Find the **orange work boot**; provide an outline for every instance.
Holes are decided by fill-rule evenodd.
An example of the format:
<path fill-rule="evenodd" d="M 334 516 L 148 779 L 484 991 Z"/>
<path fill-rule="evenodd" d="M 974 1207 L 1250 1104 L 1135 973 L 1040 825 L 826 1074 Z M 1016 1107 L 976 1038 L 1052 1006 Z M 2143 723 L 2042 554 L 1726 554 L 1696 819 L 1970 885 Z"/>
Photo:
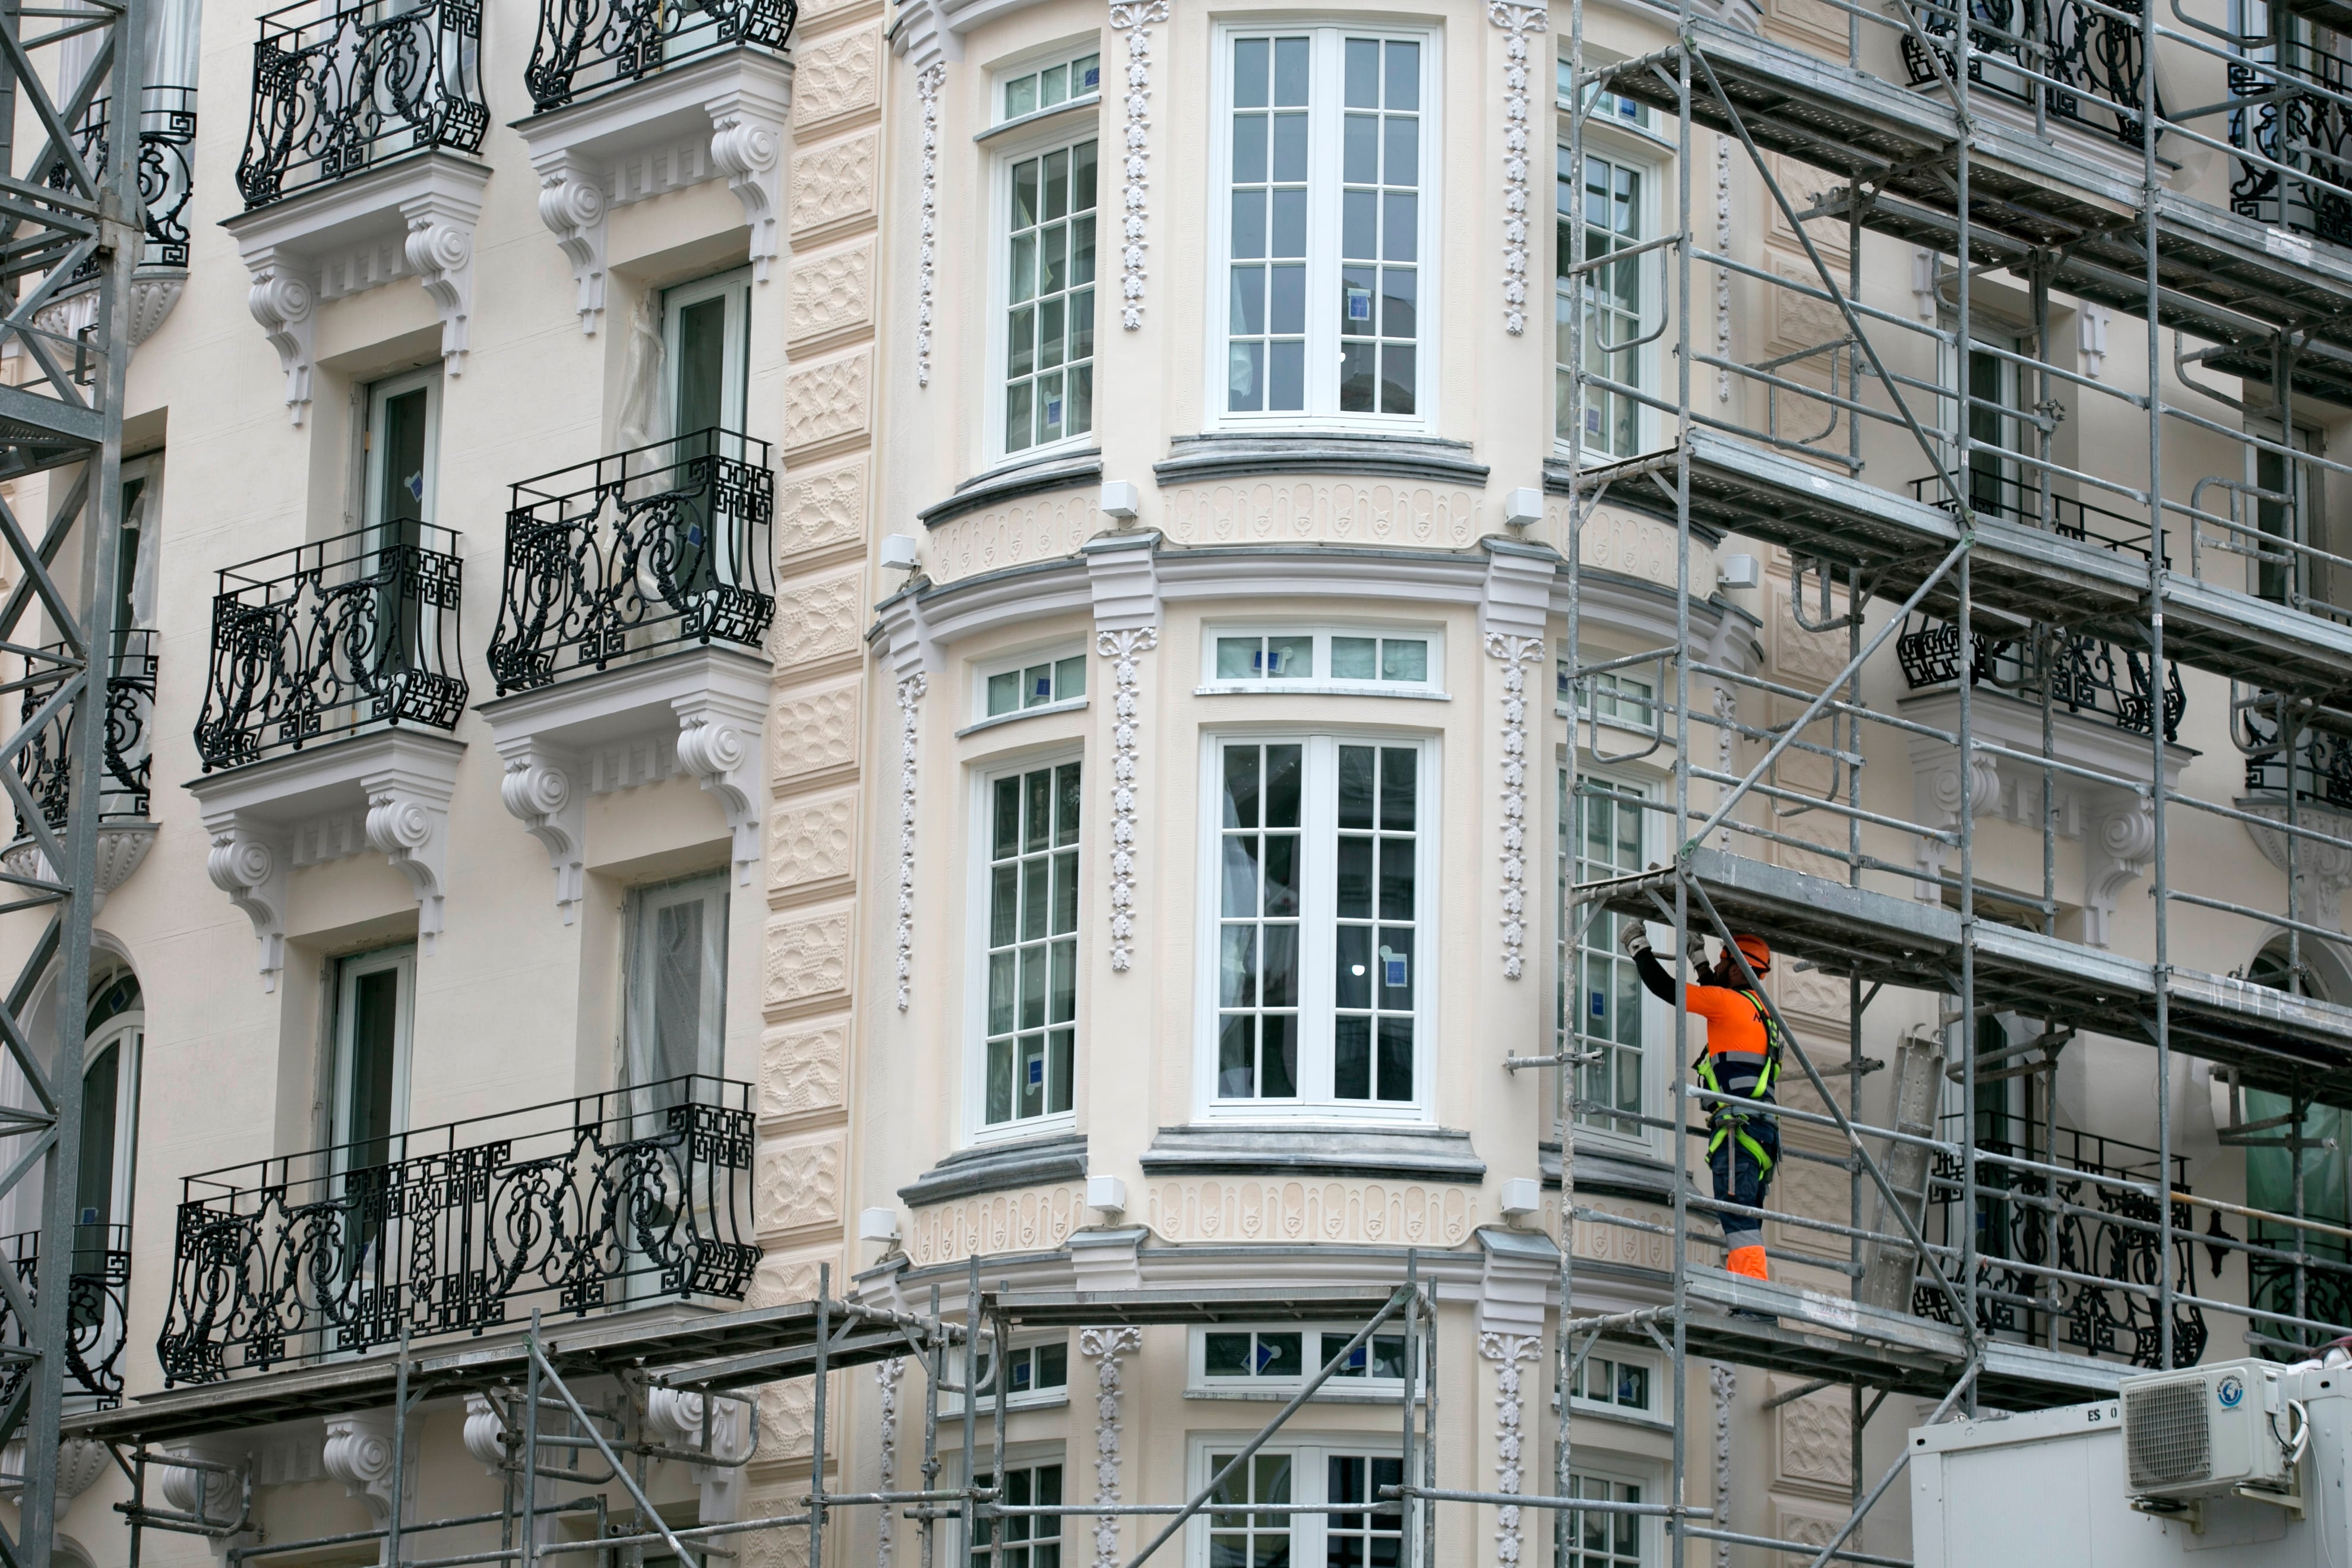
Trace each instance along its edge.
<path fill-rule="evenodd" d="M 1765 1250 L 1761 1245 L 1748 1245 L 1731 1248 L 1726 1265 L 1730 1273 L 1769 1282 L 1769 1278 Z"/>

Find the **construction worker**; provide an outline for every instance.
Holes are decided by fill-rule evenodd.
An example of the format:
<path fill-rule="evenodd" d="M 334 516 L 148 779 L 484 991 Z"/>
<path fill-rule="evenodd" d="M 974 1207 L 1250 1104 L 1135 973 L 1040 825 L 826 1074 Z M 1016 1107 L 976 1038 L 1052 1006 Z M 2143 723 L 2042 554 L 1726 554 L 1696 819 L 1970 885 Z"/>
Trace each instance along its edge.
<path fill-rule="evenodd" d="M 1699 976 L 1687 984 L 1685 1011 L 1706 1020 L 1706 1044 L 1693 1068 L 1698 1086 L 1729 1100 L 1707 1102 L 1708 1150 L 1715 1194 L 1718 1202 L 1763 1208 L 1780 1152 L 1777 1116 L 1769 1110 L 1748 1108 L 1770 1106 L 1780 1067 L 1782 1038 L 1761 995 L 1746 986 L 1736 958 L 1727 949 L 1711 969 L 1699 963 Z M 1717 1215 L 1727 1249 L 1727 1267 L 1733 1274 L 1769 1279 L 1760 1221 L 1750 1215 L 1722 1213 Z M 1620 940 L 1649 992 L 1671 1005 L 1675 994 L 1673 975 L 1652 951 L 1643 921 L 1628 919 Z M 1763 939 L 1740 933 L 1733 942 L 1759 979 L 1769 972 L 1772 953 Z"/>

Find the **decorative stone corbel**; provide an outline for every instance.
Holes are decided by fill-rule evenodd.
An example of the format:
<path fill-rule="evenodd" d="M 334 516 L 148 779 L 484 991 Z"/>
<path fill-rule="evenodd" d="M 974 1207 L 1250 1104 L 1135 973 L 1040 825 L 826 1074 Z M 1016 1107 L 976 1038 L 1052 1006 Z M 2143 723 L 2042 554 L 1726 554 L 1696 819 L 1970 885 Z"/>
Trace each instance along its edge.
<path fill-rule="evenodd" d="M 97 876 L 91 901 L 93 913 L 102 910 L 107 897 L 131 878 L 152 848 L 158 825 L 146 821 L 100 824 L 97 831 Z M 58 881 L 36 842 L 27 839 L 0 852 L 0 864 L 13 874 L 50 881 Z"/>
<path fill-rule="evenodd" d="M 446 877 L 448 806 L 452 793 L 451 781 L 417 770 L 394 765 L 369 773 L 360 780 L 368 803 L 364 834 L 370 845 L 385 855 L 409 880 L 419 900 L 418 931 L 424 953 L 431 955 L 443 927 Z"/>
<path fill-rule="evenodd" d="M 780 255 L 779 232 L 782 206 L 783 133 L 787 105 L 781 98 L 740 89 L 718 96 L 705 105 L 713 123 L 711 156 L 742 205 L 751 232 L 749 253 L 756 282 L 767 282 L 772 261 Z"/>
<path fill-rule="evenodd" d="M 555 877 L 557 905 L 566 925 L 573 924 L 577 907 L 584 895 L 585 820 L 586 790 L 583 787 L 577 760 L 527 735 L 501 742 L 497 745 L 505 766 L 500 787 L 502 804 L 548 851 Z"/>
<path fill-rule="evenodd" d="M 607 213 L 608 201 L 603 171 L 590 166 L 569 149 L 553 151 L 533 161 L 541 180 L 539 212 L 572 266 L 577 288 L 576 308 L 583 334 L 594 336 L 605 309 Z"/>
<path fill-rule="evenodd" d="M 761 858 L 759 798 L 763 705 L 736 693 L 711 687 L 672 700 L 679 726 L 676 750 L 679 765 L 719 800 L 732 835 L 732 855 L 740 885 L 749 885 L 751 868 Z"/>
<path fill-rule="evenodd" d="M 2290 835 L 2284 830 L 2287 816 L 2285 801 L 2273 795 L 2237 799 L 2237 809 L 2277 826 L 2246 825 L 2250 836 L 2271 865 L 2294 878 L 2297 918 L 2313 924 L 2342 931 L 2344 894 L 2352 885 L 2352 851 L 2316 838 Z M 2333 838 L 2352 839 L 2352 815 L 2309 802 L 2299 802 L 2295 812 L 2297 828 Z"/>
<path fill-rule="evenodd" d="M 2117 900 L 2128 884 L 2143 876 L 2157 847 L 2153 804 L 2144 796 L 2116 791 L 2094 808 L 2084 844 L 2084 941 L 2090 946 L 2105 948 L 2110 945 L 2111 920 Z"/>
<path fill-rule="evenodd" d="M 278 353 L 286 380 L 285 399 L 292 425 L 299 428 L 310 401 L 314 341 L 319 299 L 319 280 L 315 266 L 292 258 L 278 247 L 268 247 L 246 258 L 252 278 L 247 308 Z"/>
<path fill-rule="evenodd" d="M 238 1464 L 242 1461 L 205 1444 L 175 1444 L 164 1450 L 164 1458 L 154 1472 L 166 1507 L 224 1526 L 239 1521 L 245 1477 L 222 1470 L 170 1464 L 173 1458 L 204 1460 L 213 1464 Z M 215 1561 L 223 1561 L 231 1547 L 252 1544 L 255 1533 L 249 1530 L 230 1534 L 207 1537 Z"/>
<path fill-rule="evenodd" d="M 466 1400 L 462 1441 L 467 1453 L 484 1467 L 486 1473 L 495 1476 L 507 1458 L 503 1437 L 505 1426 L 497 1408 L 485 1394 L 468 1394 Z"/>
<path fill-rule="evenodd" d="M 372 1527 L 381 1530 L 390 1523 L 396 1489 L 403 1499 L 413 1495 L 417 1455 L 412 1447 L 403 1465 L 405 1475 L 394 1478 L 394 1415 L 388 1409 L 326 1417 L 321 1461 L 326 1476 L 345 1485 L 347 1495 L 362 1500 L 369 1510 Z"/>
<path fill-rule="evenodd" d="M 204 822 L 211 841 L 206 868 L 209 878 L 250 921 L 260 949 L 259 969 L 265 993 L 273 993 L 284 966 L 284 935 L 286 900 L 290 861 L 286 844 L 231 813 L 219 817 L 207 815 Z"/>
<path fill-rule="evenodd" d="M 1918 820 L 1948 832 L 1957 828 L 1960 820 L 1961 787 L 1958 763 L 1948 760 L 1945 765 L 1915 779 L 1915 792 L 1927 797 L 1915 802 Z M 1994 814 L 1999 805 L 2002 781 L 1997 758 L 1973 752 L 1969 760 L 1969 807 L 1971 817 Z M 1934 838 L 1915 835 L 1915 863 L 1920 874 L 1915 883 L 1914 898 L 1923 902 L 1940 902 L 1944 897 L 1940 879 L 1950 847 Z"/>
<path fill-rule="evenodd" d="M 654 1443 L 675 1449 L 701 1449 L 707 1394 L 654 1386 L 646 1390 L 647 1431 Z M 701 1491 L 699 1521 L 706 1524 L 731 1522 L 737 1516 L 743 1471 L 735 1466 L 688 1464 L 688 1476 Z M 709 1453 L 722 1461 L 741 1458 L 745 1448 L 745 1407 L 738 1399 L 721 1398 L 710 1404 Z"/>
<path fill-rule="evenodd" d="M 443 324 L 442 349 L 445 373 L 452 377 L 462 376 L 467 357 L 471 305 L 475 223 L 479 210 L 478 192 L 469 198 L 446 191 L 433 191 L 403 203 L 400 210 L 407 224 L 405 258 L 434 304 Z"/>

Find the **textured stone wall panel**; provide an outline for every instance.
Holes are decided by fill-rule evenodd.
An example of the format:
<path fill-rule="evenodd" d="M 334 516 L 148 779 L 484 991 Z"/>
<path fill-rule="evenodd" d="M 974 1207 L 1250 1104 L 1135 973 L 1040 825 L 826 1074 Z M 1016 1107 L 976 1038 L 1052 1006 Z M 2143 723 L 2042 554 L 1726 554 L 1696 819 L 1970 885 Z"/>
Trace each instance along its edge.
<path fill-rule="evenodd" d="M 786 476 L 777 486 L 774 530 L 776 555 L 781 565 L 796 557 L 855 544 L 863 540 L 866 525 L 868 466 L 863 456 L 849 461 Z"/>
<path fill-rule="evenodd" d="M 840 1109 L 844 1103 L 844 1073 L 847 1028 L 843 1021 L 776 1027 L 767 1032 L 762 1047 L 761 1112 L 766 1118 L 783 1118 Z"/>
<path fill-rule="evenodd" d="M 881 43 L 880 28 L 866 26 L 825 37 L 795 38 L 793 49 L 794 69 L 792 116 L 794 128 L 803 128 L 873 109 L 878 104 Z"/>
<path fill-rule="evenodd" d="M 863 571 L 851 567 L 824 575 L 805 578 L 784 586 L 779 594 L 772 643 L 776 663 L 783 668 L 857 652 L 866 616 Z"/>
<path fill-rule="evenodd" d="M 772 1254 L 763 1259 L 753 1275 L 747 1306 L 763 1308 L 814 1300 L 819 1291 L 820 1264 L 830 1263 L 833 1267 L 833 1288 L 837 1296 L 844 1288 L 843 1262 L 838 1255 L 829 1254 L 815 1256 Z"/>
<path fill-rule="evenodd" d="M 845 793 L 771 808 L 768 823 L 768 861 L 771 890 L 789 894 L 850 877 L 855 870 L 856 795 Z"/>
<path fill-rule="evenodd" d="M 870 132 L 795 152 L 792 167 L 788 210 L 789 224 L 795 235 L 862 218 L 870 219 L 877 214 L 877 134 Z"/>
<path fill-rule="evenodd" d="M 874 241 L 869 240 L 822 254 L 794 256 L 790 269 L 787 307 L 787 341 L 797 342 L 871 325 L 873 304 L 872 277 L 875 251 Z"/>
<path fill-rule="evenodd" d="M 813 1455 L 814 1379 L 803 1377 L 760 1385 L 755 1395 L 759 1409 L 761 1460 L 772 1458 L 787 1462 L 796 1458 L 804 1462 Z M 840 1376 L 836 1373 L 828 1394 L 828 1426 L 826 1453 L 829 1459 L 842 1453 L 838 1418 L 842 1411 Z M 789 1506 L 772 1510 L 781 1514 L 797 1510 Z"/>
<path fill-rule="evenodd" d="M 845 1134 L 835 1131 L 800 1137 L 771 1137 L 761 1140 L 756 1186 L 758 1228 L 764 1234 L 841 1224 Z"/>
<path fill-rule="evenodd" d="M 808 689 L 776 701 L 772 713 L 769 777 L 781 789 L 796 778 L 848 765 L 856 760 L 861 685 L 855 679 L 832 686 Z"/>
<path fill-rule="evenodd" d="M 787 453 L 866 434 L 870 427 L 871 352 L 864 349 L 791 370 L 784 378 L 785 416 L 782 446 Z"/>
<path fill-rule="evenodd" d="M 817 1000 L 845 996 L 849 988 L 852 915 L 846 909 L 780 916 L 768 922 L 763 999 L 770 1008 L 785 1007 Z"/>

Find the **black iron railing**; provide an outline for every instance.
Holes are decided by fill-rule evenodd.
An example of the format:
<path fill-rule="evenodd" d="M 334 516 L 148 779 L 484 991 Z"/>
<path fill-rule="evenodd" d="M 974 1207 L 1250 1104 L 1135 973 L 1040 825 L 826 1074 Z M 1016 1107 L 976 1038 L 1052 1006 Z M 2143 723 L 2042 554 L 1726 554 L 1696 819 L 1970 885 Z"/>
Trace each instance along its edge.
<path fill-rule="evenodd" d="M 122 1392 L 128 1281 L 131 1266 L 129 1226 L 91 1224 L 79 1226 L 68 1276 L 68 1331 L 64 1373 L 67 1396 L 86 1396 L 109 1408 L 120 1403 Z M 27 1232 L 0 1241 L 0 1267 L 10 1267 L 28 1302 L 37 1302 L 41 1274 L 38 1232 Z M 0 1345 L 15 1351 L 30 1345 L 30 1326 L 19 1321 L 5 1299 L 0 1299 Z M 0 1409 L 14 1403 L 30 1366 L 25 1360 L 0 1358 Z"/>
<path fill-rule="evenodd" d="M 1976 471 L 1965 476 L 1970 508 L 1977 512 L 1999 517 L 2147 560 L 2147 521 L 2084 503 L 2062 494 L 2042 495 L 2040 484 L 2000 473 Z M 1910 486 L 1914 500 L 1950 511 L 1954 508 L 1940 476 L 1915 478 Z"/>
<path fill-rule="evenodd" d="M 2293 1260 L 2249 1254 L 2249 1304 L 2255 1310 L 2250 1333 L 2273 1352 L 2294 1349 L 2317 1352 L 2337 1337 L 2336 1331 L 2308 1329 L 2266 1315 L 2272 1313 L 2332 1324 L 2352 1324 L 2352 1264 L 2341 1254 L 2341 1240 L 2307 1236 L 2303 1244 L 2305 1256 L 2300 1277 Z M 2249 1239 L 2289 1253 L 2296 1250 L 2298 1232 L 2291 1226 L 2255 1223 Z"/>
<path fill-rule="evenodd" d="M 178 1214 L 173 1291 L 157 1352 L 167 1382 L 194 1384 L 425 1336 L 480 1331 L 527 1317 L 535 1307 L 578 1315 L 667 1298 L 742 1300 L 760 1253 L 747 1239 L 754 1131 L 748 1084 L 690 1076 L 188 1177 Z"/>
<path fill-rule="evenodd" d="M 2054 706 L 2069 713 L 2095 717 L 2133 733 L 2148 734 L 2155 705 L 2147 655 L 2095 638 L 2053 630 L 2038 658 L 2032 642 L 1972 636 L 1968 674 L 1971 685 L 1994 689 L 2038 703 L 2046 679 Z M 1916 691 L 1957 683 L 1959 677 L 1958 627 L 1949 621 L 1917 613 L 1896 639 L 1896 656 L 1909 689 Z M 2176 742 L 2187 700 L 2178 666 L 2168 661 L 2162 704 L 2165 740 Z"/>
<path fill-rule="evenodd" d="M 744 44 L 782 54 L 797 19 L 797 0 L 698 0 L 677 5 L 667 0 L 540 0 L 539 27 L 530 61 L 526 68 L 526 85 L 537 111 L 547 111 L 707 55 Z"/>
<path fill-rule="evenodd" d="M 582 672 L 598 670 L 643 650 L 717 641 L 756 650 L 761 646 L 774 611 L 770 540 L 774 503 L 767 443 L 714 428 L 583 464 L 512 486 L 499 623 L 488 658 L 499 694 L 535 689 Z"/>
<path fill-rule="evenodd" d="M 188 265 L 188 210 L 193 190 L 193 146 L 196 125 L 194 89 L 152 86 L 144 90 L 141 113 L 139 175 L 140 195 L 146 207 L 145 240 L 140 264 L 146 268 L 184 268 Z M 95 99 L 73 133 L 77 152 L 99 176 L 106 172 L 110 98 Z M 51 189 L 67 190 L 71 183 L 62 160 L 48 174 L 45 182 Z M 94 258 L 82 264 L 69 282 L 96 277 L 100 265 Z"/>
<path fill-rule="evenodd" d="M 2304 42 L 2290 42 L 2273 50 L 2276 61 L 2233 63 L 2227 69 L 2231 98 L 2258 100 L 2232 110 L 2230 119 L 2231 144 L 2300 172 L 2292 175 L 2241 159 L 2231 189 L 2231 211 L 2259 222 L 2341 244 L 2352 244 L 2352 111 L 2330 98 L 2298 89 L 2306 85 L 2337 95 L 2352 95 L 2352 64 Z"/>
<path fill-rule="evenodd" d="M 157 634 L 151 629 L 131 629 L 115 633 L 115 652 L 108 666 L 104 769 L 100 783 L 100 821 L 137 820 L 149 816 L 153 706 L 155 692 Z M 70 802 L 68 765 L 74 709 L 68 705 L 55 711 L 17 753 L 16 771 L 50 831 L 63 833 Z M 52 672 L 28 677 L 22 696 L 19 722 L 33 723 L 63 682 L 63 675 Z M 16 837 L 20 840 L 31 836 L 22 810 L 16 816 Z M 42 651 L 62 657 L 66 646 L 58 643 Z"/>
<path fill-rule="evenodd" d="M 2245 784 L 2248 795 L 2283 800 L 2291 786 L 2298 800 L 2352 811 L 2352 739 L 2331 732 L 2305 730 L 2297 735 L 2292 766 L 2281 737 L 2274 704 L 2242 705 L 2235 715 L 2235 740 L 2246 758 Z"/>
<path fill-rule="evenodd" d="M 253 107 L 247 144 L 236 177 L 248 210 L 352 175 L 402 154 L 437 149 L 478 153 L 490 119 L 478 76 L 481 10 L 477 0 L 372 0 L 322 16 L 310 0 L 262 16 L 254 62 Z"/>
<path fill-rule="evenodd" d="M 1969 84 L 2031 107 L 2038 94 L 2048 116 L 2138 147 L 2148 84 L 2139 26 L 2094 11 L 2074 0 L 1964 0 L 1970 25 Z M 1943 0 L 1923 9 L 1924 33 L 1935 42 L 1933 58 L 1916 37 L 1904 36 L 1901 46 L 1912 86 L 1937 84 L 1957 68 L 1948 42 L 1956 37 L 1960 5 Z M 2139 0 L 2112 0 L 2113 9 L 2137 16 Z"/>
<path fill-rule="evenodd" d="M 461 569 L 455 531 L 422 523 L 395 521 L 221 570 L 214 603 L 211 669 L 194 740 L 205 771 L 258 761 L 274 752 L 375 726 L 412 723 L 446 731 L 455 728 L 468 695 L 457 651 Z"/>
<path fill-rule="evenodd" d="M 2069 1167 L 2082 1175 L 2055 1178 L 1979 1160 L 1976 1173 L 1977 1318 L 1981 1330 L 2155 1369 L 2160 1365 L 2162 1334 L 2154 1295 L 2159 1279 L 2157 1200 L 2117 1183 L 2147 1184 L 2161 1168 L 2154 1149 L 2059 1129 L 2054 1151 L 2042 1151 L 2010 1117 L 1978 1129 L 1977 1149 L 1985 1153 Z M 1930 1241 L 1958 1247 L 1962 1172 L 1957 1158 L 1938 1151 L 1929 1184 Z M 2209 1331 L 2200 1307 L 2177 1304 L 2173 1310 L 2174 1365 L 2194 1364 L 2202 1355 Z M 2174 1289 L 2193 1293 L 2196 1278 L 2195 1243 L 2189 1205 L 2174 1202 Z M 1955 1309 L 1940 1287 L 1928 1280 L 1915 1286 L 1914 1312 L 1947 1323 L 1958 1323 Z M 2173 1191 L 2186 1193 L 2185 1159 L 2175 1156 Z M 1958 1136 L 1960 1118 L 1947 1117 L 1945 1136 Z M 2116 1282 L 2096 1285 L 2069 1275 Z"/>

